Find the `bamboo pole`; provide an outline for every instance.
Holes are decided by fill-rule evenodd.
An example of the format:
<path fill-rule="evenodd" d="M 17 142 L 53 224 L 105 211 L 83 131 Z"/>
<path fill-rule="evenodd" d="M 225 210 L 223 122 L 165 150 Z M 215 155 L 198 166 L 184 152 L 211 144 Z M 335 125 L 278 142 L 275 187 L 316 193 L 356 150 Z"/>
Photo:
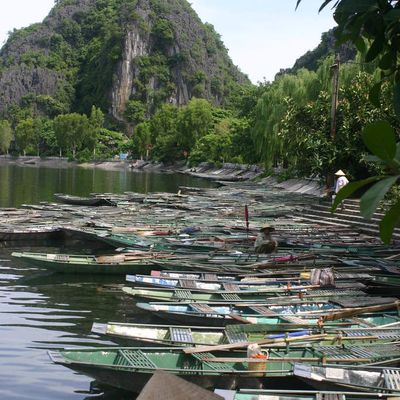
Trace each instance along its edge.
<path fill-rule="evenodd" d="M 208 358 L 204 358 L 200 361 L 206 362 L 227 363 L 245 362 L 249 363 L 262 362 L 317 362 L 322 362 L 323 357 L 285 357 L 269 358 L 264 360 L 255 358 L 225 357 L 212 357 Z M 349 358 L 345 359 L 329 358 L 324 358 L 324 363 L 333 363 L 337 362 L 342 364 L 343 363 L 359 363 L 368 362 L 373 361 L 369 358 Z"/>
<path fill-rule="evenodd" d="M 379 305 L 375 306 L 361 307 L 345 309 L 340 310 L 337 312 L 331 312 L 322 316 L 323 321 L 333 321 L 338 319 L 347 318 L 356 315 L 364 313 L 379 311 L 385 310 L 393 308 L 398 308 L 400 305 L 400 301 L 396 301 L 388 304 Z"/>
<path fill-rule="evenodd" d="M 229 350 L 242 348 L 246 347 L 251 344 L 256 344 L 261 345 L 283 343 L 281 344 L 298 341 L 306 339 L 311 340 L 321 339 L 325 338 L 328 334 L 319 334 L 317 335 L 307 335 L 290 338 L 266 339 L 260 341 L 252 342 L 245 341 L 245 342 L 232 343 L 228 344 L 218 345 L 205 346 L 185 348 L 183 350 L 184 353 L 189 354 L 204 352 L 214 351 L 221 350 Z"/>

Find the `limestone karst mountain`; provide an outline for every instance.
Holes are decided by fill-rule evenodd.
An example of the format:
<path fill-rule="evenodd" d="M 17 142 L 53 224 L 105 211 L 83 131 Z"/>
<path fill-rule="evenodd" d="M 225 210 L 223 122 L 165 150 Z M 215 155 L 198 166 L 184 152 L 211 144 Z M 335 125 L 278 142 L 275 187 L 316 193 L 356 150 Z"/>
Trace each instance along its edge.
<path fill-rule="evenodd" d="M 186 0 L 58 0 L 43 22 L 12 32 L 0 52 L 0 113 L 6 115 L 9 108 L 32 106 L 39 114 L 51 116 L 64 112 L 88 112 L 93 104 L 100 107 L 115 119 L 120 121 L 124 120 L 124 112 L 130 103 L 130 109 L 140 108 L 150 115 L 161 104 L 166 102 L 180 105 L 185 104 L 193 97 L 204 97 L 216 104 L 222 104 L 237 83 L 249 83 L 247 77 L 234 66 L 220 37 L 209 23 L 204 25 Z"/>

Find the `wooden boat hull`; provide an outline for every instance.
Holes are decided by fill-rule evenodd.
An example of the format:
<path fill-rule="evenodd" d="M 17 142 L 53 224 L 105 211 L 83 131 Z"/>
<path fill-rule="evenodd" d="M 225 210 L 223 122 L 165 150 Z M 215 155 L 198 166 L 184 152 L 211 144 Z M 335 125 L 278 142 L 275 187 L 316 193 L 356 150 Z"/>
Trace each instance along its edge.
<path fill-rule="evenodd" d="M 85 206 L 113 206 L 117 205 L 111 200 L 103 197 L 96 198 L 98 197 L 82 197 L 63 194 L 56 193 L 54 196 L 55 198 L 65 204 Z"/>
<path fill-rule="evenodd" d="M 80 349 L 66 349 L 55 352 L 48 352 L 52 361 L 88 375 L 103 383 L 134 392 L 140 391 L 152 375 L 155 370 L 162 370 L 182 377 L 204 388 L 209 389 L 216 387 L 233 390 L 240 387 L 267 388 L 272 382 L 274 377 L 283 377 L 281 385 L 274 384 L 274 388 L 279 388 L 283 383 L 287 385 L 287 377 L 293 374 L 293 363 L 312 368 L 326 364 L 337 363 L 352 366 L 375 362 L 393 363 L 392 358 L 400 356 L 400 348 L 393 344 L 383 344 L 368 346 L 351 346 L 345 349 L 338 346 L 325 346 L 307 347 L 292 349 L 270 349 L 268 358 L 261 360 L 247 357 L 246 351 L 223 351 L 213 354 L 202 351 L 193 353 L 171 348 L 121 347 L 92 348 Z"/>
<path fill-rule="evenodd" d="M 343 327 L 325 326 L 323 331 L 327 334 L 317 340 L 310 336 L 322 332 L 314 327 L 306 328 L 301 328 L 288 324 L 269 325 L 265 324 L 247 324 L 216 328 L 180 325 L 165 325 L 143 324 L 109 322 L 108 324 L 93 323 L 91 331 L 96 334 L 107 336 L 121 345 L 130 346 L 139 346 L 143 345 L 156 346 L 188 347 L 195 346 L 217 346 L 237 342 L 253 342 L 267 339 L 274 340 L 279 340 L 286 337 L 296 341 L 297 337 L 302 342 L 307 342 L 308 336 L 315 343 L 330 345 L 344 344 L 343 345 L 383 342 L 391 341 L 400 335 L 400 327 L 391 330 L 367 329 L 360 329 L 360 325 L 356 325 L 347 330 L 345 325 Z"/>
<path fill-rule="evenodd" d="M 110 322 L 106 324 L 94 323 L 90 332 L 101 335 L 105 335 L 122 345 L 131 346 L 139 346 L 143 345 L 156 346 L 169 346 L 180 347 L 186 345 L 194 345 L 197 337 L 201 340 L 201 344 L 210 344 L 223 340 L 224 334 L 224 327 L 217 327 L 213 329 L 208 326 L 203 327 L 176 325 L 166 325 L 142 324 L 118 323 Z"/>
<path fill-rule="evenodd" d="M 33 241 L 52 240 L 60 238 L 64 235 L 60 228 L 48 229 L 42 229 L 44 230 L 36 229 L 28 229 L 24 230 L 12 229 L 0 229 L 0 241 Z"/>
<path fill-rule="evenodd" d="M 241 314 L 235 309 L 233 313 L 225 312 L 208 311 L 190 312 L 184 310 L 185 305 L 178 303 L 171 303 L 172 308 L 169 307 L 168 303 L 136 303 L 136 307 L 149 312 L 158 317 L 177 324 L 208 326 L 217 327 L 232 324 L 243 324 L 246 320 L 250 323 L 258 324 L 263 323 L 273 326 L 279 324 L 292 323 L 292 326 L 296 326 L 300 328 L 304 327 L 308 327 L 313 324 L 315 326 L 317 319 L 296 319 L 296 324 L 293 320 L 293 314 L 289 315 L 282 315 L 272 313 L 268 316 L 254 313 L 250 314 Z M 178 308 L 183 305 L 183 310 Z"/>
<path fill-rule="evenodd" d="M 116 262 L 110 263 L 104 262 L 100 263 L 96 262 L 95 256 L 77 256 L 61 255 L 43 255 L 39 256 L 28 253 L 23 253 L 13 252 L 12 256 L 20 258 L 31 265 L 57 273 L 80 274 L 108 274 L 113 275 L 117 274 L 122 275 L 140 271 L 146 273 L 150 272 L 152 268 L 151 264 L 143 260 L 139 262 Z"/>
<path fill-rule="evenodd" d="M 205 291 L 192 291 L 190 288 L 186 289 L 169 289 L 163 288 L 157 289 L 153 288 L 129 287 L 127 286 L 122 289 L 125 293 L 136 298 L 147 299 L 151 301 L 185 301 L 234 303 L 247 302 L 260 302 L 290 304 L 297 304 L 301 301 L 298 296 L 302 293 L 304 299 L 317 302 L 322 301 L 332 296 L 340 297 L 347 296 L 365 296 L 365 293 L 356 289 L 347 290 L 335 289 L 331 291 L 325 290 L 311 290 L 307 292 L 298 291 L 288 292 L 285 287 L 278 287 L 264 290 L 222 291 Z"/>
<path fill-rule="evenodd" d="M 316 400 L 327 399 L 364 400 L 377 400 L 377 393 L 372 392 L 350 392 L 348 388 L 337 390 L 327 390 L 325 386 L 323 390 L 294 390 L 286 389 L 282 390 L 278 389 L 261 390 L 255 389 L 241 389 L 238 391 L 229 391 L 221 389 L 216 389 L 214 393 L 228 399 L 235 400 L 265 400 L 269 399 L 278 400 Z M 393 399 L 393 394 L 386 393 L 379 393 L 379 400 L 388 400 Z"/>
<path fill-rule="evenodd" d="M 264 389 L 275 387 L 284 388 L 292 382 L 293 387 L 302 387 L 302 382 L 290 376 L 270 377 L 238 377 L 234 375 L 215 375 L 211 376 L 193 375 L 186 375 L 184 372 L 176 375 L 188 381 L 206 389 L 212 390 L 216 387 L 223 389 L 234 390 L 244 387 L 248 387 Z M 147 373 L 136 371 L 135 372 L 129 371 L 105 369 L 94 369 L 76 365 L 72 366 L 65 365 L 74 370 L 90 377 L 103 384 L 136 393 L 140 393 L 145 385 L 152 376 L 153 372 Z M 304 389 L 307 386 L 303 384 Z"/>
<path fill-rule="evenodd" d="M 263 376 L 256 376 L 248 370 L 247 365 L 244 370 L 236 371 L 226 369 L 220 364 L 213 369 L 209 367 L 202 368 L 198 363 L 198 369 L 194 370 L 188 365 L 188 368 L 182 368 L 166 366 L 158 366 L 156 370 L 162 370 L 176 375 L 203 388 L 211 390 L 216 387 L 233 390 L 243 387 L 265 388 L 274 387 L 279 387 L 283 388 L 287 385 L 291 368 L 288 362 L 279 363 L 279 367 L 273 367 L 271 364 Z M 139 362 L 140 366 L 92 364 L 87 363 L 84 359 L 76 360 L 65 359 L 62 355 L 63 351 L 58 352 L 48 352 L 50 358 L 54 363 L 63 365 L 76 371 L 91 377 L 101 383 L 136 393 L 140 392 L 151 377 L 155 370 L 155 368 Z M 160 356 L 171 352 L 171 349 L 162 348 L 158 348 L 153 351 L 157 351 Z M 103 349 L 92 349 L 99 352 Z M 145 348 L 139 348 L 146 352 Z M 129 350 L 134 348 L 124 348 Z M 299 384 L 298 379 L 295 380 Z"/>

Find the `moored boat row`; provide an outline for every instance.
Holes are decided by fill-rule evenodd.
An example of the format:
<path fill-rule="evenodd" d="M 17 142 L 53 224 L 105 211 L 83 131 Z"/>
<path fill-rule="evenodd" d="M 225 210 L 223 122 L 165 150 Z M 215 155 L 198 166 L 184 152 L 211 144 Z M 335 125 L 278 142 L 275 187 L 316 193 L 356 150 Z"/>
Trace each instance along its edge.
<path fill-rule="evenodd" d="M 316 393 L 291 393 L 282 391 L 286 382 L 306 381 L 308 385 L 324 390 L 355 390 L 381 396 L 400 392 L 395 386 L 400 360 L 400 304 L 396 292 L 400 284 L 396 246 L 383 246 L 375 239 L 356 234 L 350 229 L 323 226 L 318 223 L 300 223 L 289 215 L 294 205 L 269 207 L 252 200 L 258 189 L 244 192 L 254 211 L 253 223 L 246 229 L 239 218 L 242 207 L 237 205 L 238 191 L 205 190 L 184 195 L 150 195 L 139 202 L 112 198 L 114 205 L 96 205 L 96 213 L 89 209 L 96 204 L 48 206 L 75 218 L 73 225 L 60 224 L 71 238 L 109 243 L 114 248 L 100 254 L 14 252 L 12 256 L 24 263 L 47 271 L 77 274 L 127 275 L 125 285 L 115 285 L 112 289 L 126 300 L 126 321 L 94 321 L 91 334 L 116 342 L 113 346 L 94 348 L 81 347 L 49 352 L 51 360 L 94 378 L 101 383 L 139 393 L 157 369 L 175 375 L 208 389 L 234 390 L 231 398 L 243 399 L 273 395 L 277 398 L 318 398 Z M 272 254 L 257 254 L 254 250 L 254 241 L 259 228 L 266 222 L 275 224 L 279 250 Z M 144 324 L 140 314 L 153 322 Z M 349 395 L 348 399 L 363 398 Z"/>

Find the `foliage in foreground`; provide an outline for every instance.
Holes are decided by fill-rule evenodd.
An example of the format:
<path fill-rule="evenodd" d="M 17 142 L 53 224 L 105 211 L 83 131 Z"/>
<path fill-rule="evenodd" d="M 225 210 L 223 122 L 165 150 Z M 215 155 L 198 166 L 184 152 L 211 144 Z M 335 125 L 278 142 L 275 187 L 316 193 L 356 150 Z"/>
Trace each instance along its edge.
<path fill-rule="evenodd" d="M 378 107 L 380 106 L 380 96 L 383 83 L 389 81 L 393 83 L 392 98 L 393 108 L 398 118 L 400 115 L 400 66 L 398 62 L 400 54 L 399 35 L 399 24 L 400 2 L 391 0 L 365 0 L 358 2 L 347 0 L 326 0 L 321 4 L 320 11 L 333 1 L 335 19 L 338 24 L 337 36 L 339 43 L 350 39 L 363 54 L 366 62 L 376 61 L 381 74 L 380 79 L 371 90 L 369 96 L 371 103 Z M 374 162 L 378 161 L 384 168 L 384 173 L 378 176 L 374 176 L 348 185 L 339 193 L 333 205 L 333 210 L 335 210 L 340 201 L 352 194 L 354 191 L 367 185 L 373 184 L 361 198 L 361 212 L 367 219 L 371 217 L 388 191 L 394 186 L 396 186 L 400 176 L 400 149 L 399 134 L 387 119 L 366 124 L 362 134 L 363 141 L 374 156 Z M 400 197 L 386 212 L 380 224 L 381 239 L 386 243 L 390 242 L 394 228 L 400 224 Z M 298 6 L 302 0 L 297 0 Z M 398 130 L 399 124 L 394 125 Z"/>

